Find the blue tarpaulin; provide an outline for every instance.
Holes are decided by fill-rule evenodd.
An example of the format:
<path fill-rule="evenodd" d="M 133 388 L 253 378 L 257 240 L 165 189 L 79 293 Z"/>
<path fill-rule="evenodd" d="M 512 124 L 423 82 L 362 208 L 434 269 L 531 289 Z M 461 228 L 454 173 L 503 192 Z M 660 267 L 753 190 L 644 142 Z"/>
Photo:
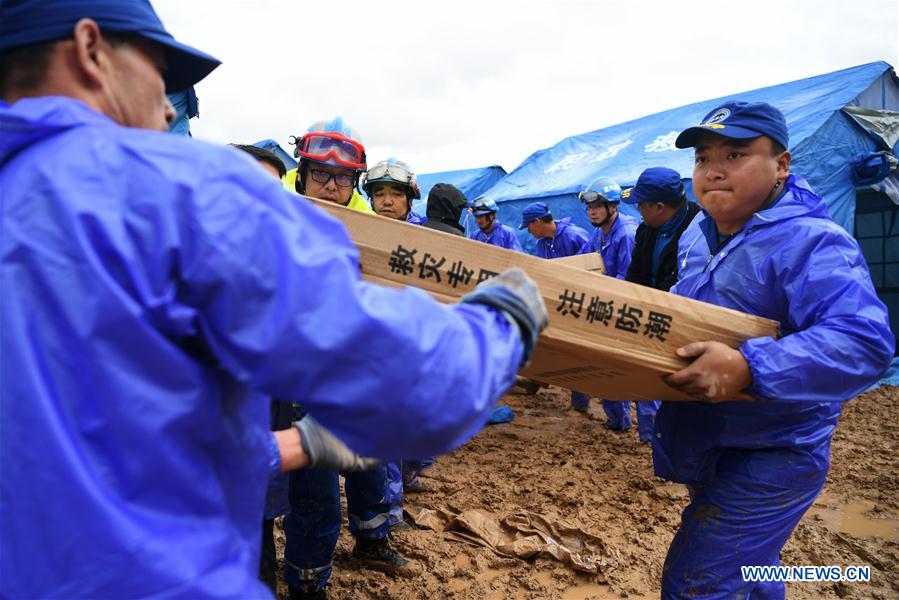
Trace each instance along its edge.
<path fill-rule="evenodd" d="M 633 185 L 641 172 L 647 167 L 664 166 L 675 169 L 686 179 L 692 175 L 693 151 L 676 149 L 673 142 L 680 131 L 699 122 L 711 110 L 725 101 L 734 100 L 769 102 L 782 110 L 788 122 L 793 160 L 792 171 L 802 175 L 825 200 L 835 221 L 852 233 L 855 216 L 855 188 L 851 176 L 851 163 L 861 154 L 879 149 L 876 140 L 841 110 L 845 106 L 860 106 L 881 110 L 899 110 L 899 81 L 890 65 L 882 61 L 862 65 L 827 74 L 696 103 L 564 139 L 552 147 L 536 152 L 487 192 L 500 206 L 500 220 L 514 225 L 526 204 L 539 200 L 547 202 L 556 217 L 571 217 L 576 224 L 589 229 L 590 225 L 575 195 L 588 183 L 600 175 L 610 176 L 624 186 Z M 525 231 L 519 235 L 526 250 L 533 249 L 534 241 Z M 637 216 L 634 207 L 622 205 L 623 212 Z"/>

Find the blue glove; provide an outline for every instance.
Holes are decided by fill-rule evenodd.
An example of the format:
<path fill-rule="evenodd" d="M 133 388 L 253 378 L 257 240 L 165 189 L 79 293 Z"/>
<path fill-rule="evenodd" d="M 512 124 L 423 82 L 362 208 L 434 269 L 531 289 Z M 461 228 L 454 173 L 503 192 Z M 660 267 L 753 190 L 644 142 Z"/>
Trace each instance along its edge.
<path fill-rule="evenodd" d="M 493 278 L 487 280 L 478 285 L 475 290 L 461 298 L 460 302 L 484 304 L 502 312 L 518 327 L 524 347 L 522 365 L 526 365 L 529 361 L 537 342 L 538 335 L 548 324 L 548 314 L 537 285 L 520 269 L 515 268 L 508 270 Z"/>

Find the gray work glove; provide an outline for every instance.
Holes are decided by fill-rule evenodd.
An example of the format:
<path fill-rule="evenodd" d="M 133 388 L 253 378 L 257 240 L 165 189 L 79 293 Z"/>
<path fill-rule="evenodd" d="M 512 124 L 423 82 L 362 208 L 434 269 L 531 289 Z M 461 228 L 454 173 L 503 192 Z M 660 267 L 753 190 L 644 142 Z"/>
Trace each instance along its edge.
<path fill-rule="evenodd" d="M 524 347 L 522 365 L 527 364 L 536 345 L 538 334 L 548 326 L 548 313 L 536 283 L 521 269 L 513 268 L 479 284 L 474 291 L 464 296 L 460 301 L 466 303 L 480 303 L 496 309 L 504 313 L 518 325 Z"/>
<path fill-rule="evenodd" d="M 361 471 L 373 469 L 380 464 L 379 460 L 359 456 L 310 416 L 307 415 L 292 424 L 300 431 L 302 448 L 310 460 L 306 468 L 332 469 L 342 471 Z"/>

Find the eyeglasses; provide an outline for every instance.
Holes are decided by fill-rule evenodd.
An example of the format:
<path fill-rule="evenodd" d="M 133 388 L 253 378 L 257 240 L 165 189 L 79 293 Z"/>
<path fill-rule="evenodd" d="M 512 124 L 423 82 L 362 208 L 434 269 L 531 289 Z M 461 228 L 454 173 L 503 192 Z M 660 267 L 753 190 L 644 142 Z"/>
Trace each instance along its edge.
<path fill-rule="evenodd" d="M 351 174 L 339 173 L 341 174 L 333 174 L 324 170 L 314 169 L 310 169 L 309 172 L 314 181 L 325 186 L 332 178 L 334 180 L 336 185 L 340 187 L 353 187 L 355 180 L 355 176 Z"/>
<path fill-rule="evenodd" d="M 307 133 L 300 138 L 296 153 L 300 157 L 319 162 L 327 162 L 332 161 L 340 165 L 359 170 L 365 169 L 365 152 L 363 146 L 354 140 L 348 138 L 339 133 L 329 132 L 317 133 Z"/>

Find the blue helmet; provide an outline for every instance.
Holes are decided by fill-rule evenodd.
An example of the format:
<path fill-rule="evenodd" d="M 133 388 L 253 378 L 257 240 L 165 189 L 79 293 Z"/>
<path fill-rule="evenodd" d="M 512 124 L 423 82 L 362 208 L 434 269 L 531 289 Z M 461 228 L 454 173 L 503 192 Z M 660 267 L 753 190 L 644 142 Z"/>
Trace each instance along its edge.
<path fill-rule="evenodd" d="M 590 204 L 598 201 L 614 203 L 619 203 L 621 200 L 621 186 L 609 177 L 600 176 L 588 185 L 578 196 L 579 201 L 585 204 Z"/>
<path fill-rule="evenodd" d="M 498 207 L 495 201 L 489 197 L 485 196 L 481 196 L 476 199 L 468 203 L 468 206 L 474 215 L 478 216 L 490 214 L 498 212 Z"/>

